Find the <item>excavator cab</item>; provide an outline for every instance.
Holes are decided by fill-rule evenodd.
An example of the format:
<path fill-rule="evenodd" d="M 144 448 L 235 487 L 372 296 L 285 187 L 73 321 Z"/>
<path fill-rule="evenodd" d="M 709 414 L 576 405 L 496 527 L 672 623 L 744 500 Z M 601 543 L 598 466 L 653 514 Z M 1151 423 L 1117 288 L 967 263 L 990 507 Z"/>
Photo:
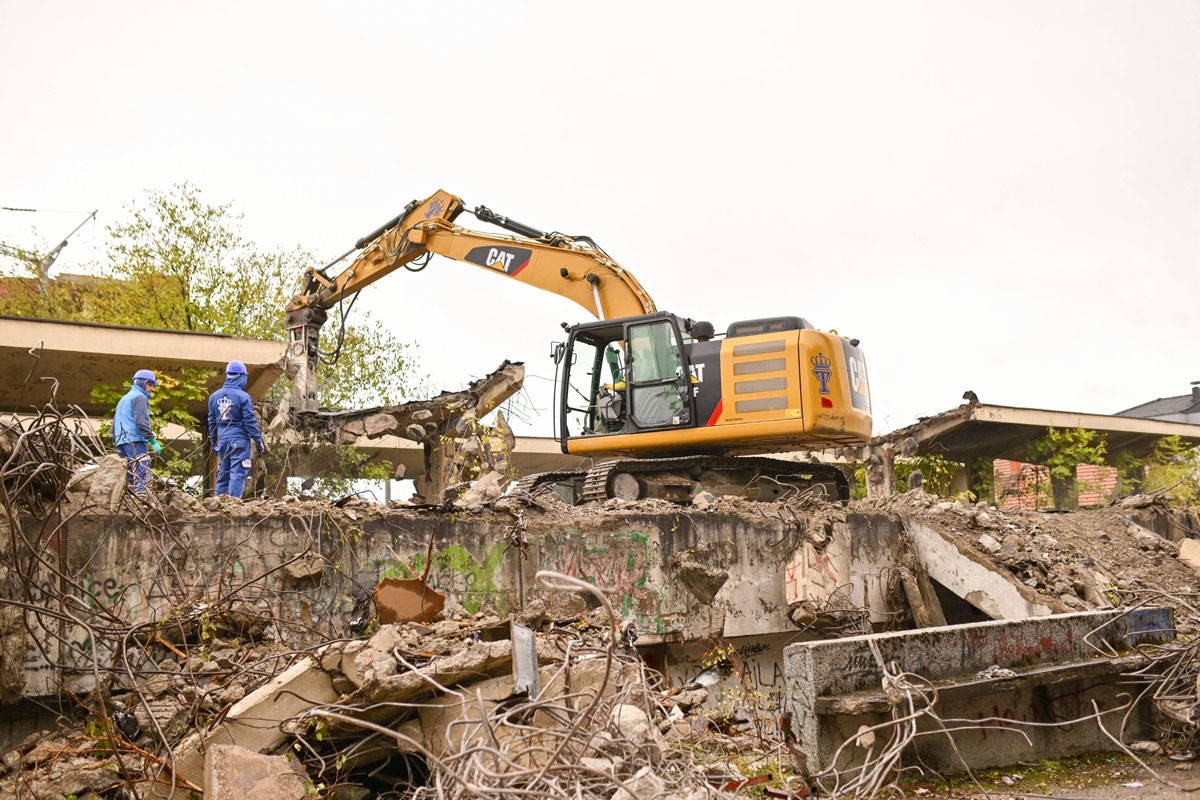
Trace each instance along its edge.
<path fill-rule="evenodd" d="M 565 438 L 602 436 L 691 426 L 694 415 L 694 405 L 688 381 L 689 374 L 682 321 L 670 313 L 662 313 L 582 324 L 569 329 L 569 338 L 563 351 L 560 417 L 560 426 Z"/>

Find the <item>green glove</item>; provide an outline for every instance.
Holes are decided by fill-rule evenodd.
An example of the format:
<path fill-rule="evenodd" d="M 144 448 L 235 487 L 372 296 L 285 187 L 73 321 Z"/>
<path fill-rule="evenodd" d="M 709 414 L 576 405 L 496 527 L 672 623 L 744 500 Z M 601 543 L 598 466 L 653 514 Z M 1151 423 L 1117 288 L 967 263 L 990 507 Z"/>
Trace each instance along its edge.
<path fill-rule="evenodd" d="M 157 454 L 163 452 L 163 447 L 156 438 L 152 438 L 149 443 L 152 450 Z"/>

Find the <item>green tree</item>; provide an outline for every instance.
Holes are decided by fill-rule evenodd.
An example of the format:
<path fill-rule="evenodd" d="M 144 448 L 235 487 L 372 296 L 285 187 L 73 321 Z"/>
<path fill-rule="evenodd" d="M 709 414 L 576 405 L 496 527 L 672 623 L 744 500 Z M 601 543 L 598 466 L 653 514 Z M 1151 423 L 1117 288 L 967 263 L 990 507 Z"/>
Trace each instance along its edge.
<path fill-rule="evenodd" d="M 1027 461 L 1044 466 L 1049 476 L 1055 510 L 1072 510 L 1077 504 L 1076 468 L 1080 464 L 1102 465 L 1106 463 L 1107 442 L 1105 437 L 1097 432 L 1081 428 L 1071 429 L 1057 429 L 1050 426 L 1043 435 L 1029 445 L 1027 449 Z"/>
<path fill-rule="evenodd" d="M 1177 436 L 1167 436 L 1156 441 L 1144 458 L 1138 458 L 1123 452 L 1118 462 L 1123 489 L 1129 492 L 1161 492 L 1173 505 L 1194 505 L 1200 502 L 1200 448 L 1193 447 Z"/>
<path fill-rule="evenodd" d="M 23 280 L 9 281 L 9 290 L 0 300 L 0 313 L 224 334 L 242 337 L 276 339 L 285 336 L 283 309 L 298 285 L 303 271 L 316 260 L 303 250 L 277 251 L 263 250 L 241 234 L 241 217 L 230 204 L 210 204 L 195 185 L 183 182 L 167 191 L 153 191 L 128 207 L 126 219 L 108 227 L 107 261 L 95 268 L 95 275 L 73 280 L 54 280 L 49 287 L 39 286 L 28 263 L 20 263 L 7 273 Z M 364 312 L 350 311 L 341 336 L 335 323 L 324 337 L 327 348 L 340 339 L 337 363 L 323 365 L 321 404 L 334 407 L 398 402 L 412 389 L 414 346 L 401 342 Z"/>
<path fill-rule="evenodd" d="M 950 498 L 954 496 L 952 485 L 954 476 L 963 465 L 949 460 L 939 454 L 930 454 L 911 457 L 899 456 L 895 458 L 896 487 L 901 491 L 907 486 L 910 474 L 918 470 L 922 477 L 922 489 L 928 493 L 943 497 Z"/>

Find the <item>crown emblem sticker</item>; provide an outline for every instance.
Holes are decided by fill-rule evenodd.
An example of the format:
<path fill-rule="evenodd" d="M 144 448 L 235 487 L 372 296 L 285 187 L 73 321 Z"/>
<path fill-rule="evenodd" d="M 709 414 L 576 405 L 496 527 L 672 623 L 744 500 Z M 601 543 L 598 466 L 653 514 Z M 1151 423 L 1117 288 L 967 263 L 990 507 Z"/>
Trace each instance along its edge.
<path fill-rule="evenodd" d="M 445 208 L 445 203 L 443 199 L 437 196 L 430 204 L 429 210 L 425 213 L 424 218 L 428 220 L 431 216 L 440 215 Z"/>
<path fill-rule="evenodd" d="M 819 382 L 818 394 L 830 394 L 828 383 L 832 376 L 831 364 L 831 360 L 818 351 L 818 354 L 809 360 L 813 365 L 812 373 Z"/>

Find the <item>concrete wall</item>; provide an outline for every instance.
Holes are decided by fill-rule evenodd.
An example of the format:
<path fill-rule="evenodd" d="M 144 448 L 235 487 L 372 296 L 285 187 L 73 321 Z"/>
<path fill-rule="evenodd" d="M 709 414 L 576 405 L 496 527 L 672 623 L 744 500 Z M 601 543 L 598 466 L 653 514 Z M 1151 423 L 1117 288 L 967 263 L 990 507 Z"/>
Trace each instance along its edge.
<path fill-rule="evenodd" d="M 1011 764 L 1018 761 L 1114 749 L 1095 721 L 1059 725 L 1093 713 L 1093 703 L 1102 711 L 1114 711 L 1138 688 L 1114 674 L 1087 671 L 1098 665 L 1084 663 L 1104 659 L 1097 646 L 1111 653 L 1129 653 L 1131 644 L 1148 635 L 1156 639 L 1173 638 L 1168 611 L 1144 608 L 1129 618 L 1116 610 L 1101 611 L 897 632 L 791 645 L 784 652 L 788 708 L 794 713 L 795 729 L 814 769 L 853 767 L 866 753 L 854 745 L 841 749 L 842 744 L 854 738 L 861 725 L 877 726 L 890 721 L 889 704 L 881 691 L 882 672 L 870 646 L 874 646 L 884 661 L 937 684 L 941 693 L 937 712 L 954 730 L 953 743 L 926 717 L 919 727 L 924 733 L 908 756 L 940 771 L 959 772 L 967 765 L 973 768 Z M 977 673 L 992 667 L 1010 668 L 1017 673 L 1046 671 L 1042 681 L 976 680 Z M 1106 727 L 1118 736 L 1122 722 L 1127 723 L 1126 736 L 1142 734 L 1148 708 L 1142 707 L 1140 714 L 1107 716 Z M 880 748 L 888 739 L 886 728 L 878 737 Z"/>
<path fill-rule="evenodd" d="M 126 515 L 81 515 L 66 523 L 44 553 L 68 579 L 64 581 L 47 570 L 42 583 L 63 585 L 95 609 L 104 606 L 128 624 L 158 621 L 169 615 L 205 613 L 232 595 L 255 602 L 258 614 L 280 619 L 279 636 L 299 648 L 324 639 L 353 636 L 373 613 L 370 597 L 379 578 L 420 575 L 431 536 L 433 541 L 429 584 L 447 595 L 448 607 L 505 615 L 535 594 L 534 573 L 543 568 L 575 575 L 611 589 L 615 608 L 639 632 L 641 645 L 735 637 L 796 634 L 787 614 L 788 591 L 796 592 L 796 576 L 786 574 L 800 541 L 817 553 L 795 520 L 698 512 L 553 514 L 525 508 L 523 532 L 515 515 L 495 511 L 458 515 L 363 506 L 343 510 L 298 503 L 290 506 L 214 505 L 203 513 L 173 514 L 153 529 Z M 897 536 L 897 523 L 883 515 L 829 525 L 819 556 L 836 565 L 836 581 L 801 582 L 807 595 L 818 598 L 831 587 L 858 586 L 856 596 L 863 598 Z M 53 661 L 70 660 L 78 669 L 71 682 L 86 687 L 93 657 L 106 661 L 103 637 L 55 618 L 40 616 L 32 622 L 49 627 L 37 636 Z M 39 647 L 27 649 L 25 696 L 53 694 L 58 681 Z M 710 598 L 681 572 L 701 566 L 715 594 Z M 55 652 L 54 641 L 69 641 L 70 652 Z M 523 537 L 527 544 L 518 548 L 512 541 Z"/>

